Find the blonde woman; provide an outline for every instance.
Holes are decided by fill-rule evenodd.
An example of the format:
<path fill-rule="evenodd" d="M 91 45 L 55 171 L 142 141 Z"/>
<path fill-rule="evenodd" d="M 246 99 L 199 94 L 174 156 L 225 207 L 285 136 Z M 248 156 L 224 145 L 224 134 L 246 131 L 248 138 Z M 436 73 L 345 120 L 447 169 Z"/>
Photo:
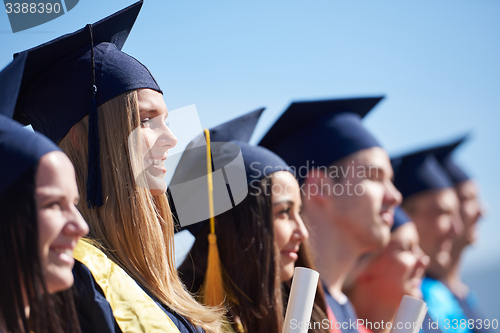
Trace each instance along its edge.
<path fill-rule="evenodd" d="M 168 150 L 176 145 L 176 139 L 165 124 L 168 114 L 160 88 L 146 67 L 130 56 L 120 51 L 142 4 L 139 2 L 107 18 L 73 33 L 27 51 L 27 62 L 21 90 L 21 97 L 15 117 L 29 123 L 57 143 L 66 153 L 75 166 L 77 179 L 82 200 L 78 207 L 90 226 L 89 240 L 80 243 L 75 252 L 76 264 L 74 270 L 78 309 L 82 332 L 158 331 L 165 332 L 218 332 L 220 325 L 220 311 L 201 306 L 188 293 L 179 279 L 174 265 L 173 224 L 171 213 L 165 194 L 164 168 L 161 163 L 166 159 Z"/>

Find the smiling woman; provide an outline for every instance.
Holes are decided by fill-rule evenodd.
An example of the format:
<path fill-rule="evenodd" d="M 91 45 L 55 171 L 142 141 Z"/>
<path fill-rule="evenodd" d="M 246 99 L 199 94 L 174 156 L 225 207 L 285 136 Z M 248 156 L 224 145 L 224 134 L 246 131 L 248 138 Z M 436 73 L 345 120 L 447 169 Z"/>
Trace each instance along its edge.
<path fill-rule="evenodd" d="M 223 275 L 223 287 L 218 289 L 215 280 L 209 278 L 209 243 L 214 235 L 210 230 L 211 225 L 206 221 L 186 227 L 196 238 L 188 255 L 179 268 L 186 286 L 194 293 L 198 293 L 200 301 L 211 306 L 210 290 L 220 294 L 213 298 L 223 300 L 228 310 L 227 316 L 231 325 L 226 327 L 229 332 L 282 332 L 284 317 L 295 266 L 314 268 L 308 252 L 308 232 L 300 216 L 301 200 L 299 185 L 288 165 L 279 157 L 265 148 L 257 146 L 251 146 L 247 143 L 262 111 L 250 113 L 220 125 L 210 130 L 210 141 L 215 142 L 228 142 L 223 145 L 213 147 L 212 156 L 215 165 L 219 164 L 224 154 L 231 150 L 229 145 L 238 145 L 242 157 L 246 176 L 242 179 L 243 186 L 247 186 L 248 195 L 237 205 L 215 217 L 217 244 Z M 328 320 L 326 304 L 322 290 L 318 287 L 311 321 L 318 322 Z M 189 158 L 189 164 L 197 165 L 207 157 L 204 149 L 197 160 Z M 189 167 L 180 160 L 176 172 L 183 173 Z M 325 328 L 314 328 L 311 333 L 328 332 Z M 233 186 L 230 193 L 234 200 L 237 187 Z M 180 214 L 180 223 L 184 222 Z"/>
<path fill-rule="evenodd" d="M 2 220 L 0 224 L 0 266 L 3 272 L 0 276 L 0 331 L 13 332 L 80 332 L 71 292 L 57 293 L 69 289 L 73 284 L 72 270 L 74 263 L 73 252 L 79 239 L 88 233 L 88 227 L 76 208 L 79 198 L 73 166 L 65 154 L 59 151 L 58 147 L 39 134 L 31 133 L 7 118 L 0 116 L 0 201 Z"/>
<path fill-rule="evenodd" d="M 390 242 L 385 248 L 378 252 L 364 258 L 358 262 L 357 266 L 351 273 L 344 286 L 344 291 L 351 301 L 356 310 L 359 319 L 363 320 L 367 328 L 376 333 L 388 333 L 391 328 L 381 323 L 392 322 L 403 296 L 408 295 L 421 299 L 422 295 L 421 286 L 425 271 L 429 263 L 429 257 L 420 249 L 418 232 L 415 225 L 399 206 L 394 217 L 395 222 L 392 229 Z"/>

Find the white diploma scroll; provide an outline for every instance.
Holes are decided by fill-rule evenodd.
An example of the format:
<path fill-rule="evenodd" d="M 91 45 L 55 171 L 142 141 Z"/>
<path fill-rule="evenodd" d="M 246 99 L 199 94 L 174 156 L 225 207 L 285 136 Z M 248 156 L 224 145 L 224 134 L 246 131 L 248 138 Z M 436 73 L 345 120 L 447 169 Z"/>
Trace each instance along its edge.
<path fill-rule="evenodd" d="M 404 295 L 399 307 L 392 325 L 391 333 L 415 333 L 419 332 L 421 326 L 427 312 L 427 307 L 425 302 L 419 299 L 406 295 Z"/>
<path fill-rule="evenodd" d="M 308 329 L 308 324 L 310 320 L 312 312 L 315 297 L 318 285 L 319 273 L 310 269 L 296 266 L 293 278 L 291 288 L 283 329 L 283 333 L 307 333 Z"/>

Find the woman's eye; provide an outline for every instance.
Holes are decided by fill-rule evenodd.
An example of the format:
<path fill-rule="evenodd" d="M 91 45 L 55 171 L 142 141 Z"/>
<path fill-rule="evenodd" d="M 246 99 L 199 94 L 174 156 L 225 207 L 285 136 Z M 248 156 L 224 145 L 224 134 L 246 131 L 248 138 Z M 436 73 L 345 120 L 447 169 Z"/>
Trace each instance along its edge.
<path fill-rule="evenodd" d="M 284 214 L 289 214 L 290 210 L 290 208 L 286 208 L 288 209 L 284 209 L 278 212 L 280 213 L 278 213 L 279 215 Z"/>
<path fill-rule="evenodd" d="M 43 207 L 45 208 L 56 209 L 60 209 L 60 203 L 58 202 L 52 202 L 47 204 Z"/>
<path fill-rule="evenodd" d="M 141 119 L 141 127 L 144 128 L 150 127 L 150 118 L 145 118 Z"/>

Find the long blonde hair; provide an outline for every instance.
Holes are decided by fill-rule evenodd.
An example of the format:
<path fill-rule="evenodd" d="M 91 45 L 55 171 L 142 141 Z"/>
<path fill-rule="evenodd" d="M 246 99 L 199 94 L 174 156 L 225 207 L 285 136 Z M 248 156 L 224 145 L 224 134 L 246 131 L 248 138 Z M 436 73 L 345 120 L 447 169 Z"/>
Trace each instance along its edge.
<path fill-rule="evenodd" d="M 102 187 L 104 204 L 101 208 L 88 209 L 86 198 L 86 191 L 88 152 L 88 115 L 76 123 L 61 142 L 60 146 L 68 156 L 75 167 L 78 185 L 82 199 L 78 207 L 90 228 L 89 236 L 108 256 L 112 260 L 124 269 L 133 278 L 142 285 L 161 302 L 177 313 L 185 317 L 194 325 L 202 328 L 207 332 L 219 332 L 221 313 L 218 309 L 204 307 L 195 301 L 179 279 L 174 260 L 174 235 L 172 214 L 165 194 L 153 197 L 148 189 L 137 185 L 132 169 L 132 163 L 142 164 L 142 158 L 128 148 L 128 136 L 141 124 L 136 90 L 118 96 L 101 105 L 98 110 Z"/>

